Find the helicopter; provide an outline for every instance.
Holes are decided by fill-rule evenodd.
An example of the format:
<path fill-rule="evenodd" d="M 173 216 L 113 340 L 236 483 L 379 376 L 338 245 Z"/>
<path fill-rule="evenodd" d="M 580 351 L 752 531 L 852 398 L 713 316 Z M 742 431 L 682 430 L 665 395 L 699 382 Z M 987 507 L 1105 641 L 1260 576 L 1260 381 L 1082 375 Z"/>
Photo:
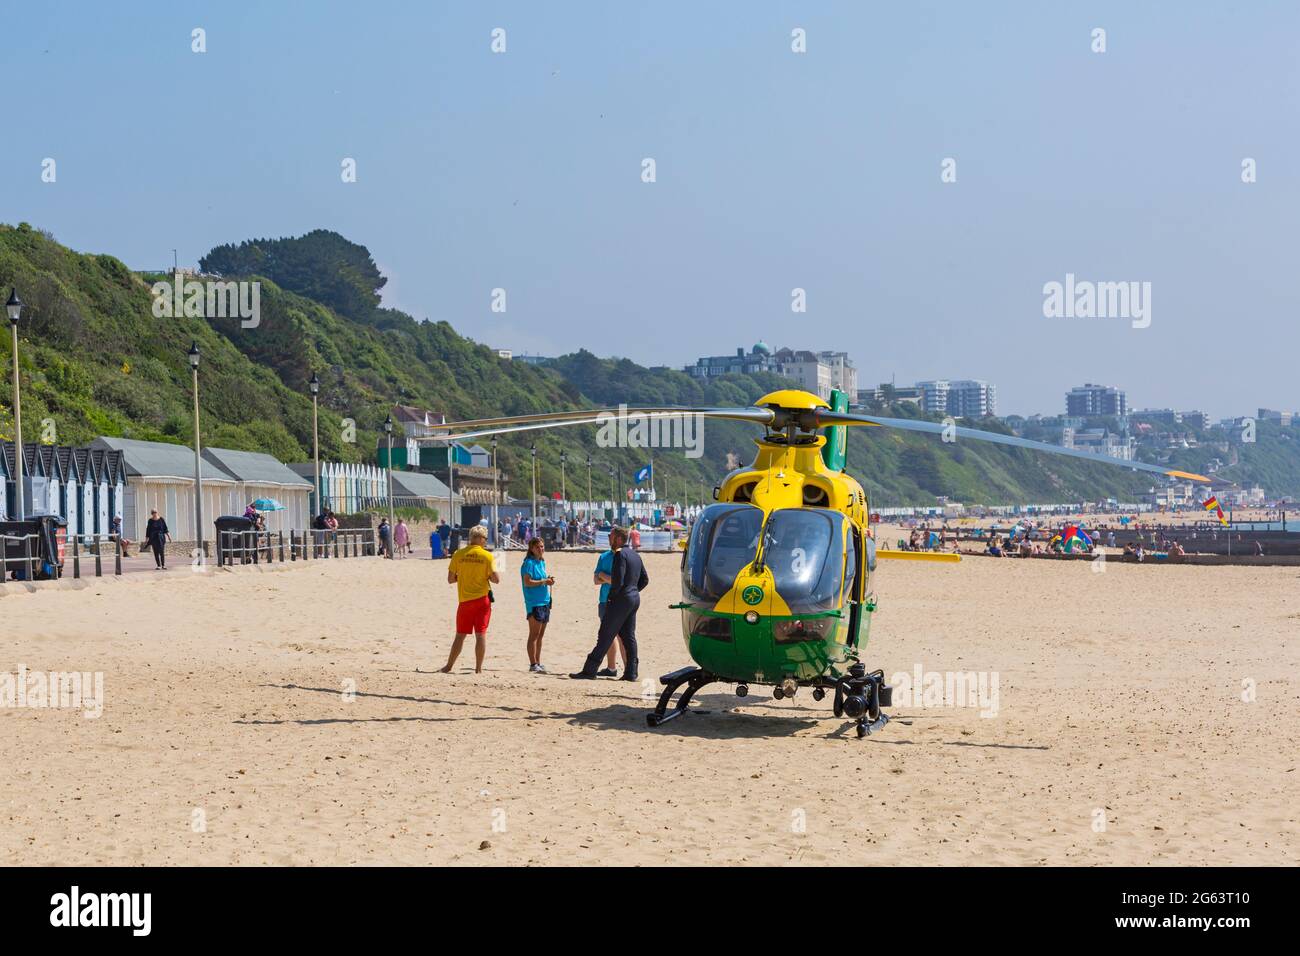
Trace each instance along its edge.
<path fill-rule="evenodd" d="M 833 389 L 829 401 L 803 390 L 787 389 L 765 394 L 750 407 L 704 408 L 665 406 L 594 409 L 457 422 L 438 426 L 439 438 L 445 441 L 603 421 L 616 414 L 645 418 L 690 415 L 754 423 L 764 428 L 753 463 L 730 472 L 714 490 L 714 500 L 697 516 L 681 558 L 682 600 L 670 607 L 681 612 L 682 635 L 693 664 L 660 677 L 663 690 L 646 723 L 655 728 L 686 713 L 692 697 L 704 686 L 715 683 L 734 684 L 737 697 L 747 697 L 752 685 L 772 685 L 775 699 L 788 699 L 807 687 L 816 702 L 833 693 L 833 714 L 854 721 L 859 739 L 882 729 L 888 721 L 893 694 L 882 669 L 869 670 L 863 658 L 877 601 L 870 582 L 879 559 L 958 562 L 959 554 L 878 549 L 869 525 L 869 502 L 862 485 L 845 471 L 847 426 L 895 428 L 1037 450 L 1199 482 L 1209 482 L 1205 476 L 946 423 L 849 413 L 847 394 Z"/>

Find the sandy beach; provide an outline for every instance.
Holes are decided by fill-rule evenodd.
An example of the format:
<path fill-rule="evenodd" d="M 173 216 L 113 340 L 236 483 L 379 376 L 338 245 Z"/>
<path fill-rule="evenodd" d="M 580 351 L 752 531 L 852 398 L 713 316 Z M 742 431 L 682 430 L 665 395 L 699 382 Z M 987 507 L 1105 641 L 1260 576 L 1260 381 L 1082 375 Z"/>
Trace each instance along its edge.
<path fill-rule="evenodd" d="M 78 588 L 5 589 L 6 654 L 0 670 L 103 672 L 103 715 L 46 706 L 1 709 L 0 860 L 7 864 L 1036 864 L 1294 864 L 1300 860 L 1300 576 L 1292 568 L 1162 567 L 1081 562 L 967 560 L 954 567 L 882 561 L 868 662 L 888 674 L 961 671 L 997 675 L 997 708 L 895 703 L 893 723 L 865 741 L 808 696 L 777 702 L 766 687 L 739 701 L 729 685 L 706 688 L 697 712 L 655 730 L 646 727 L 642 685 L 567 681 L 590 647 L 596 626 L 593 554 L 550 554 L 559 583 L 544 658 L 552 674 L 528 674 L 516 553 L 498 592 L 485 674 L 472 674 L 472 655 L 452 676 L 435 673 L 445 660 L 454 601 L 442 561 L 368 559 L 86 581 Z M 677 556 L 652 554 L 641 622 L 642 676 L 654 678 L 689 663 L 679 632 Z"/>

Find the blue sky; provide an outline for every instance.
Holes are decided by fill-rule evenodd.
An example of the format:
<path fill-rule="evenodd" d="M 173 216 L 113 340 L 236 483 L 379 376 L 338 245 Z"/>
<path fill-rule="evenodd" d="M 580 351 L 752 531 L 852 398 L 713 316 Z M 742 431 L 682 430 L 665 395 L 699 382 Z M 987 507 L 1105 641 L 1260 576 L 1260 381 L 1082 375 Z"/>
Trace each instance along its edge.
<path fill-rule="evenodd" d="M 390 279 L 386 302 L 495 346 L 552 355 L 580 348 L 676 366 L 755 342 L 850 351 L 863 380 L 978 377 L 998 384 L 1000 412 L 1059 412 L 1069 386 L 1095 380 L 1127 388 L 1133 406 L 1198 407 L 1217 415 L 1296 406 L 1296 228 L 1300 218 L 1300 8 L 1293 4 L 793 3 L 140 3 L 11 4 L 5 15 L 5 146 L 0 152 L 0 220 L 37 224 L 77 250 L 114 253 L 135 269 L 194 262 L 214 244 L 329 227 L 367 246 Z M 1152 325 L 1138 330 L 1122 319 L 1045 319 L 1041 287 L 1070 273 L 1091 280 L 1152 283 Z M 192 28 L 206 29 L 208 53 L 191 53 Z M 790 312 L 794 287 L 807 290 L 808 312 Z M 357 160 L 358 182 L 340 181 L 343 158 Z M 506 313 L 490 312 L 492 288 L 506 289 Z M 1243 158 L 1257 161 L 1258 182 L 1241 182 Z M 793 28 L 806 30 L 807 53 L 790 51 Z M 40 181 L 45 157 L 57 160 L 57 183 Z M 957 182 L 940 182 L 940 163 L 955 158 Z M 491 53 L 491 30 L 506 30 L 506 53 Z M 656 160 L 657 182 L 641 182 L 643 158 Z M 1091 51 L 1095 27 L 1106 29 L 1106 53 Z"/>

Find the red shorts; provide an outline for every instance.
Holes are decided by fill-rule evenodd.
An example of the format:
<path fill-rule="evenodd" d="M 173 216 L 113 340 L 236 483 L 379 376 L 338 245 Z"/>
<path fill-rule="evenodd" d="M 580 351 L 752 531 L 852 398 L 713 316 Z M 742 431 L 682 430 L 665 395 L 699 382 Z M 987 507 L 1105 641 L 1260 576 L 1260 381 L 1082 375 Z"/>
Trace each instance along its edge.
<path fill-rule="evenodd" d="M 458 606 L 456 617 L 456 634 L 485 633 L 488 629 L 491 617 L 492 605 L 489 597 L 486 595 L 478 599 L 462 602 Z"/>

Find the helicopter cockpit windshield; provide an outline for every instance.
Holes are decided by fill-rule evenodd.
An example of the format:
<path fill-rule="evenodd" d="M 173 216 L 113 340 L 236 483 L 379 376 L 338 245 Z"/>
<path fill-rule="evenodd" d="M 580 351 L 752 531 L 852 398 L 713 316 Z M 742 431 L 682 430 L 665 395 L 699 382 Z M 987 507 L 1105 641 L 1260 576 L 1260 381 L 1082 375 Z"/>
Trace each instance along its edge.
<path fill-rule="evenodd" d="M 777 592 L 796 615 L 838 610 L 845 566 L 843 525 L 845 516 L 835 511 L 805 508 L 776 510 L 770 515 L 764 532 L 762 562 L 772 573 Z"/>
<path fill-rule="evenodd" d="M 719 503 L 708 506 L 701 514 L 694 527 L 683 567 L 684 582 L 689 593 L 697 598 L 718 601 L 734 586 L 737 574 L 753 561 L 757 552 L 764 514 L 760 508 L 747 504 Z"/>

